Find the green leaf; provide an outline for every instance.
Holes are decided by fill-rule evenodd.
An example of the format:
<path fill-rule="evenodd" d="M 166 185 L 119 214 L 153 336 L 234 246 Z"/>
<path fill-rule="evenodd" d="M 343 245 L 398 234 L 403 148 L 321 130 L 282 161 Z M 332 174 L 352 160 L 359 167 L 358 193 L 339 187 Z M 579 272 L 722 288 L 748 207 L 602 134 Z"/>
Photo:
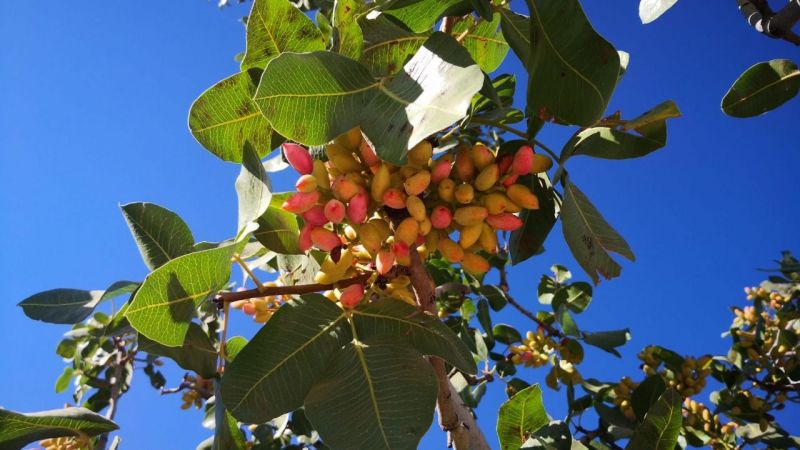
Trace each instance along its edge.
<path fill-rule="evenodd" d="M 477 306 L 477 314 L 478 320 L 481 326 L 487 334 L 489 340 L 493 340 L 493 336 L 491 332 L 492 328 L 492 322 L 491 315 L 489 309 L 489 302 L 485 299 L 479 299 Z"/>
<path fill-rule="evenodd" d="M 628 329 L 622 329 L 624 330 L 619 330 L 599 332 L 583 332 L 583 339 L 585 343 L 599 348 L 613 354 L 618 357 L 621 357 L 620 353 L 615 348 L 625 344 L 630 338 L 630 333 Z"/>
<path fill-rule="evenodd" d="M 60 393 L 64 391 L 68 388 L 73 376 L 74 370 L 72 367 L 68 366 L 69 367 L 65 367 L 61 375 L 57 379 L 55 386 L 55 392 Z"/>
<path fill-rule="evenodd" d="M 555 224 L 558 217 L 561 212 L 561 199 L 557 197 L 549 177 L 545 172 L 521 178 L 518 182 L 527 185 L 538 198 L 540 207 L 536 210 L 524 209 L 520 215 L 523 225 L 512 232 L 509 241 L 510 251 L 512 264 L 515 265 L 543 251 L 543 244 Z"/>
<path fill-rule="evenodd" d="M 256 90 L 262 71 L 258 69 L 251 69 L 228 77 L 204 91 L 192 104 L 189 114 L 189 127 L 192 134 L 199 143 L 216 156 L 226 161 L 242 162 L 244 148 L 249 145 L 260 157 L 267 156 L 275 146 L 273 140 L 281 138 L 273 133 L 268 121 L 262 116 L 252 98 Z"/>
<path fill-rule="evenodd" d="M 659 397 L 658 401 L 651 406 L 644 418 L 644 422 L 636 429 L 627 446 L 626 450 L 671 450 L 675 448 L 682 423 L 681 407 L 682 396 L 672 389 L 668 389 Z"/>
<path fill-rule="evenodd" d="M 520 391 L 501 405 L 498 413 L 497 430 L 501 450 L 518 450 L 533 433 L 549 423 L 549 419 L 542 401 L 542 393 L 537 383 Z"/>
<path fill-rule="evenodd" d="M 334 303 L 319 295 L 307 295 L 283 305 L 238 354 L 235 360 L 227 367 L 221 383 L 222 392 L 229 410 L 236 418 L 246 423 L 261 423 L 301 407 L 311 387 L 326 367 L 332 354 L 352 339 L 344 312 Z"/>
<path fill-rule="evenodd" d="M 465 32 L 469 31 L 464 37 L 462 41 L 463 46 L 467 49 L 472 58 L 480 67 L 485 73 L 490 73 L 496 70 L 501 64 L 509 50 L 509 46 L 504 37 L 502 32 L 498 29 L 501 19 L 500 14 L 494 14 L 494 18 L 487 21 L 481 21 L 473 30 L 469 30 L 471 26 L 471 20 L 465 20 L 457 22 L 453 29 L 453 35 L 459 37 Z"/>
<path fill-rule="evenodd" d="M 367 104 L 372 98 L 378 85 L 367 68 L 347 57 L 329 52 L 285 53 L 273 59 L 265 69 L 254 98 L 263 114 L 277 131 L 287 138 L 309 145 L 322 145 L 357 125 Z"/>
<path fill-rule="evenodd" d="M 145 263 L 150 270 L 154 270 L 170 260 L 189 253 L 193 251 L 194 239 L 188 226 L 178 215 L 153 203 L 131 203 L 121 206 L 122 212 L 140 251 Z"/>
<path fill-rule="evenodd" d="M 667 140 L 667 130 L 666 119 L 680 117 L 681 113 L 674 101 L 666 101 L 633 120 L 625 122 L 618 127 L 594 127 L 581 130 L 566 143 L 562 153 L 562 161 L 574 155 L 583 155 L 608 159 L 625 159 L 642 157 L 664 146 Z"/>
<path fill-rule="evenodd" d="M 247 448 L 244 435 L 235 418 L 226 410 L 221 392 L 219 380 L 214 380 L 215 393 L 214 400 L 215 430 L 212 450 L 243 450 Z"/>
<path fill-rule="evenodd" d="M 566 335 L 576 337 L 580 337 L 581 335 L 580 331 L 577 326 L 577 325 L 565 304 L 560 306 L 554 309 L 555 317 L 561 328 Z"/>
<path fill-rule="evenodd" d="M 382 449 L 390 450 L 415 449 L 432 422 L 437 393 L 437 381 L 431 366 L 414 350 L 388 337 L 381 337 L 350 343 L 331 360 L 331 364 L 321 378 L 311 389 L 306 399 L 305 413 L 327 445 L 335 449 L 371 450 Z"/>
<path fill-rule="evenodd" d="M 578 0 L 527 0 L 531 16 L 531 27 L 537 38 L 527 65 L 529 75 L 527 111 L 529 115 L 552 117 L 559 122 L 584 126 L 589 126 L 603 116 L 617 81 L 620 69 L 619 55 L 614 47 L 594 30 L 584 13 Z"/>
<path fill-rule="evenodd" d="M 118 429 L 116 424 L 100 415 L 86 409 L 72 407 L 63 409 L 23 414 L 0 408 L 0 448 L 9 450 L 22 448 L 32 442 L 50 438 L 69 436 L 87 435 L 91 437 Z"/>
<path fill-rule="evenodd" d="M 238 201 L 238 220 L 237 231 L 239 240 L 258 227 L 256 222 L 267 210 L 270 205 L 272 196 L 270 183 L 263 165 L 259 157 L 251 147 L 246 146 L 242 160 L 242 166 L 235 184 Z"/>
<path fill-rule="evenodd" d="M 259 217 L 257 221 L 258 229 L 252 234 L 266 249 L 279 254 L 300 254 L 299 245 L 299 233 L 298 218 L 295 214 L 285 211 L 282 207 L 283 203 L 292 193 L 277 193 L 272 196 L 269 206 L 264 214 Z"/>
<path fill-rule="evenodd" d="M 784 59 L 776 59 L 753 65 L 739 76 L 722 100 L 722 109 L 727 115 L 740 118 L 753 117 L 774 109 L 796 96 L 800 87 L 800 71 L 794 62 Z"/>
<path fill-rule="evenodd" d="M 561 212 L 562 216 L 563 233 L 569 247 L 576 259 L 596 285 L 599 281 L 598 273 L 607 279 L 617 277 L 621 272 L 621 266 L 609 256 L 609 252 L 614 252 L 623 256 L 632 261 L 635 257 L 628 244 L 617 231 L 613 229 L 589 200 L 571 181 L 567 180 L 564 187 L 565 197 Z"/>
<path fill-rule="evenodd" d="M 640 0 L 639 9 L 639 15 L 643 24 L 647 24 L 655 20 L 677 3 L 677 0 Z"/>
<path fill-rule="evenodd" d="M 357 60 L 361 57 L 364 41 L 362 31 L 358 23 L 358 18 L 364 8 L 363 0 L 336 0 L 334 4 L 334 9 L 332 17 L 333 23 L 333 50 L 340 54 L 351 58 Z"/>
<path fill-rule="evenodd" d="M 366 66 L 376 78 L 395 74 L 402 69 L 407 59 L 413 56 L 428 38 L 431 33 L 414 33 L 396 24 L 384 15 L 379 15 L 373 18 L 365 17 L 360 21 L 364 42 L 360 62 Z"/>
<path fill-rule="evenodd" d="M 368 106 L 368 112 L 362 119 L 361 128 L 382 159 L 394 163 L 401 164 L 405 162 L 408 150 L 430 135 L 452 124 L 466 116 L 472 98 L 482 87 L 484 78 L 479 66 L 474 63 L 465 49 L 451 36 L 438 32 L 432 35 L 399 73 L 388 84 L 378 83 L 378 92 Z"/>
<path fill-rule="evenodd" d="M 127 281 L 119 281 L 114 283 L 105 291 L 95 290 L 91 291 L 74 289 L 55 289 L 41 292 L 27 298 L 18 304 L 29 318 L 55 324 L 74 324 L 85 320 L 99 303 L 111 299 L 128 292 L 132 292 L 137 287 L 138 283 Z"/>
<path fill-rule="evenodd" d="M 418 1 L 402 1 L 388 2 L 388 6 L 383 8 L 386 14 L 391 16 L 397 19 L 410 29 L 412 32 L 419 33 L 430 30 L 435 24 L 443 13 L 460 2 L 462 0 L 422 0 Z"/>
<path fill-rule="evenodd" d="M 168 347 L 177 347 L 182 345 L 196 308 L 206 297 L 223 288 L 230 278 L 232 255 L 239 250 L 238 246 L 230 245 L 224 247 L 188 254 L 172 260 L 149 274 L 134 297 L 125 315 L 129 322 L 139 333 L 156 342 Z"/>
<path fill-rule="evenodd" d="M 555 310 L 562 304 L 571 310 L 577 313 L 583 312 L 591 302 L 592 296 L 592 287 L 589 283 L 583 282 L 576 282 L 562 287 L 558 289 L 552 298 L 551 302 Z"/>
<path fill-rule="evenodd" d="M 506 345 L 510 345 L 516 342 L 522 342 L 522 337 L 518 330 L 508 325 L 504 324 L 498 324 L 493 327 L 492 332 L 493 337 L 498 341 Z"/>
<path fill-rule="evenodd" d="M 646 414 L 652 406 L 666 390 L 666 385 L 661 374 L 657 374 L 648 377 L 631 393 L 631 405 L 637 418 L 644 420 Z"/>
<path fill-rule="evenodd" d="M 475 363 L 468 348 L 447 326 L 436 317 L 421 312 L 416 308 L 404 302 L 386 297 L 369 303 L 353 310 L 353 323 L 356 328 L 359 339 L 366 340 L 378 335 L 388 335 L 408 341 L 415 349 L 424 355 L 430 355 L 440 357 L 463 372 L 471 374 L 476 374 Z"/>
<path fill-rule="evenodd" d="M 167 347 L 151 340 L 140 334 L 138 341 L 140 350 L 150 354 L 167 357 L 173 360 L 183 369 L 193 371 L 202 377 L 209 379 L 215 376 L 217 372 L 216 364 L 217 360 L 217 351 L 209 336 L 204 332 L 201 326 L 195 323 L 190 323 L 182 347 Z"/>
<path fill-rule="evenodd" d="M 241 336 L 235 336 L 227 340 L 225 349 L 228 361 L 233 361 L 241 350 L 247 345 L 248 341 L 247 339 Z"/>
<path fill-rule="evenodd" d="M 508 302 L 506 294 L 498 286 L 490 285 L 483 285 L 478 289 L 478 293 L 485 297 L 488 301 L 493 311 L 500 311 Z"/>
<path fill-rule="evenodd" d="M 531 43 L 530 18 L 526 16 L 518 14 L 506 8 L 502 8 L 498 10 L 501 17 L 501 29 L 505 38 L 514 52 L 523 64 L 527 66 L 530 56 L 531 50 L 533 47 Z"/>
<path fill-rule="evenodd" d="M 242 71 L 253 67 L 264 68 L 268 62 L 282 53 L 287 52 L 299 53 L 325 50 L 325 44 L 321 32 L 305 14 L 299 10 L 288 0 L 254 0 L 247 23 L 247 41 L 245 54 L 241 65 Z"/>

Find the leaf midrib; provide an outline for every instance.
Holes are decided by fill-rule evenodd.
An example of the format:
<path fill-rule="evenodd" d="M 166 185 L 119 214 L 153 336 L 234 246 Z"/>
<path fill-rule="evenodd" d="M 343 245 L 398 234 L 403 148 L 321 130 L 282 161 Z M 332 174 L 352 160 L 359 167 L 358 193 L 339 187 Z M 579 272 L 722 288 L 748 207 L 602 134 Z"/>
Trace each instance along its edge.
<path fill-rule="evenodd" d="M 248 120 L 261 114 L 259 111 L 254 113 L 248 114 L 234 119 L 221 122 L 199 129 L 195 130 L 195 133 L 200 133 L 216 128 L 223 126 L 232 124 L 243 121 Z"/>
<path fill-rule="evenodd" d="M 381 433 L 382 438 L 386 446 L 387 450 L 391 450 L 391 446 L 388 441 L 382 422 L 382 419 L 379 406 L 378 405 L 371 374 L 368 367 L 365 356 L 361 347 L 363 344 L 359 341 L 355 326 L 352 320 L 348 320 L 353 336 L 352 344 L 361 365 L 367 383 L 371 401 L 376 418 L 378 422 L 378 427 Z"/>
<path fill-rule="evenodd" d="M 762 92 L 776 85 L 792 78 L 793 77 L 800 76 L 800 70 L 796 70 L 788 75 L 783 76 L 777 80 L 766 85 L 758 89 L 752 93 L 746 96 L 741 97 L 740 99 L 731 104 L 726 107 L 729 109 L 734 107 L 744 102 L 753 98 L 758 95 Z"/>

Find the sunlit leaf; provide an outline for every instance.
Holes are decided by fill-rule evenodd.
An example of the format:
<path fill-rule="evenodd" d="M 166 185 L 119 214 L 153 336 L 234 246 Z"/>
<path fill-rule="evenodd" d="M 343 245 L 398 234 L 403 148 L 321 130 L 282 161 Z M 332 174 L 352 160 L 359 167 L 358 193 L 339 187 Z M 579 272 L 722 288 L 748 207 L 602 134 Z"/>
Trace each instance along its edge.
<path fill-rule="evenodd" d="M 528 439 L 533 433 L 549 423 L 549 419 L 543 405 L 541 390 L 537 384 L 526 388 L 518 392 L 512 397 L 501 405 L 498 413 L 497 430 L 501 450 L 518 450 Z"/>
<path fill-rule="evenodd" d="M 50 438 L 85 435 L 94 436 L 118 429 L 117 425 L 104 417 L 85 408 L 71 408 L 62 409 L 32 413 L 19 413 L 0 408 L 0 449 L 20 449 L 33 442 Z"/>
<path fill-rule="evenodd" d="M 650 408 L 644 418 L 644 422 L 635 431 L 626 448 L 628 450 L 671 450 L 675 448 L 683 420 L 681 408 L 683 397 L 672 389 L 667 389 Z"/>

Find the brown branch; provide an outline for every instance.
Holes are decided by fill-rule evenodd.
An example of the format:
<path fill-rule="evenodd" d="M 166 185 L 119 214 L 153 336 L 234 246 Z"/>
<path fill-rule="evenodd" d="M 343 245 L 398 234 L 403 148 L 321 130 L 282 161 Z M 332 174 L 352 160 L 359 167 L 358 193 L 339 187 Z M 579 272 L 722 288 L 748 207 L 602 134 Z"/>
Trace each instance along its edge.
<path fill-rule="evenodd" d="M 509 293 L 509 289 L 505 267 L 503 265 L 499 270 L 499 275 L 500 279 L 499 284 L 500 289 L 504 292 L 509 304 L 510 304 L 522 314 L 536 323 L 546 331 L 550 336 L 557 337 L 561 337 L 561 333 L 550 325 L 541 320 L 532 312 L 528 310 L 514 299 Z"/>
<path fill-rule="evenodd" d="M 345 287 L 354 284 L 365 283 L 370 277 L 372 273 L 364 273 L 351 278 L 342 280 L 335 284 L 310 284 L 286 286 L 265 287 L 261 289 L 256 288 L 248 290 L 235 292 L 224 292 L 218 293 L 213 300 L 220 306 L 224 303 L 266 296 L 291 295 L 299 295 L 323 291 L 332 289 L 336 287 Z"/>
<path fill-rule="evenodd" d="M 429 361 L 435 372 L 438 384 L 437 407 L 439 414 L 439 424 L 442 430 L 448 432 L 448 446 L 458 450 L 486 450 L 490 448 L 471 411 L 461 400 L 460 396 L 453 386 L 446 371 L 444 360 L 430 356 Z M 435 298 L 435 285 L 415 249 L 412 249 L 410 253 L 411 262 L 410 271 L 411 282 L 420 308 L 431 315 L 436 313 Z"/>
<path fill-rule="evenodd" d="M 113 373 L 106 381 L 110 387 L 108 410 L 105 415 L 107 419 L 113 421 L 118 407 L 119 398 L 121 397 L 122 379 L 124 365 L 132 356 L 126 355 L 126 349 L 124 344 L 119 337 L 113 338 L 116 349 L 116 355 Z M 105 433 L 99 437 L 95 448 L 99 450 L 105 450 L 108 442 L 109 433 Z"/>

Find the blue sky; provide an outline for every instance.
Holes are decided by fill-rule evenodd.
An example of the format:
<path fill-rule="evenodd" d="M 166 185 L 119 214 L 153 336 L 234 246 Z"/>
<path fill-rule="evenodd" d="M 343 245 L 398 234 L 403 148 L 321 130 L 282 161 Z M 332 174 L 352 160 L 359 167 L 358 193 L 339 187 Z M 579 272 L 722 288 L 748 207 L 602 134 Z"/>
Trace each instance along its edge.
<path fill-rule="evenodd" d="M 1 367 L 6 388 L 0 394 L 0 406 L 25 411 L 57 408 L 70 399 L 68 394 L 55 395 L 52 385 L 64 366 L 53 350 L 66 327 L 29 321 L 15 304 L 34 292 L 59 287 L 101 289 L 117 279 L 141 280 L 146 273 L 117 205 L 142 199 L 176 210 L 191 226 L 197 240 L 220 240 L 235 234 L 236 202 L 233 184 L 239 167 L 218 160 L 196 143 L 185 126 L 189 105 L 202 90 L 239 69 L 232 56 L 244 48 L 244 30 L 238 19 L 247 12 L 243 6 L 219 11 L 212 2 L 74 2 L 8 2 L 0 19 L 0 161 L 0 270 L 7 278 L 0 309 L 5 321 L 0 337 L 5 346 Z M 730 324 L 729 305 L 743 303 L 742 286 L 755 284 L 763 277 L 754 269 L 770 265 L 782 249 L 800 250 L 797 203 L 799 155 L 795 127 L 800 116 L 800 99 L 757 119 L 739 120 L 726 117 L 719 110 L 719 101 L 738 74 L 756 62 L 782 57 L 800 59 L 797 48 L 758 35 L 747 27 L 732 2 L 681 2 L 653 25 L 640 25 L 635 3 L 586 0 L 583 5 L 598 31 L 632 56 L 629 68 L 610 106 L 631 118 L 668 98 L 677 101 L 685 116 L 671 123 L 668 147 L 644 159 L 619 162 L 578 158 L 569 161 L 572 178 L 630 243 L 637 257 L 636 263 L 625 263 L 622 278 L 599 285 L 591 308 L 577 319 L 586 331 L 630 327 L 634 339 L 623 349 L 623 360 L 590 349 L 582 372 L 608 380 L 637 372 L 635 353 L 646 344 L 659 343 L 683 353 L 723 352 L 726 347 L 719 334 Z M 199 424 L 200 412 L 180 412 L 178 397 L 160 398 L 140 372 L 135 387 L 121 402 L 119 417 L 124 448 L 191 449 L 209 434 Z M 512 295 L 533 309 L 538 306 L 531 294 L 535 282 L 554 262 L 569 266 L 578 279 L 584 279 L 557 229 L 547 240 L 545 253 L 511 270 Z M 503 386 L 496 382 L 479 411 L 480 423 L 492 440 L 496 409 L 504 397 Z M 549 125 L 539 137 L 559 149 L 571 130 Z M 545 403 L 554 416 L 564 413 L 564 393 L 547 393 Z M 527 329 L 532 325 L 508 310 L 497 319 Z M 442 448 L 443 436 L 434 430 L 424 439 L 422 448 Z M 237 334 L 250 335 L 257 329 L 245 319 L 234 321 Z M 544 379 L 545 371 L 525 371 L 521 375 L 530 382 Z M 288 187 L 293 174 L 275 176 L 275 185 Z M 497 72 L 521 70 L 513 57 Z M 169 380 L 177 384 L 181 371 L 168 368 Z"/>

